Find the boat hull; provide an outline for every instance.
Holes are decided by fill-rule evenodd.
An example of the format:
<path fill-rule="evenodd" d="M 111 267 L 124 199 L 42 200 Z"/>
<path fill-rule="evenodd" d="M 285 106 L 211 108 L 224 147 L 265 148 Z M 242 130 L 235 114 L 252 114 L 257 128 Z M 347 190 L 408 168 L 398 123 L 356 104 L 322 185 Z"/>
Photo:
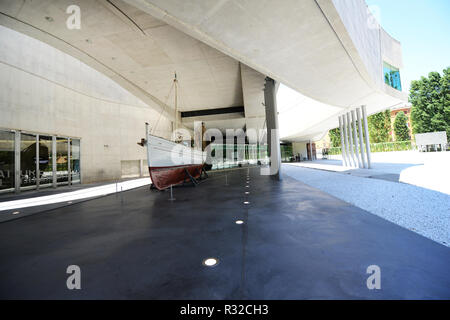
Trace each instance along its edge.
<path fill-rule="evenodd" d="M 196 179 L 198 179 L 201 175 L 203 164 L 192 164 L 190 165 L 184 165 L 168 167 L 149 167 L 150 177 L 154 186 L 159 190 L 165 189 L 173 185 L 177 185 L 186 182 L 190 181 L 189 175 Z"/>
<path fill-rule="evenodd" d="M 178 143 L 154 136 L 149 133 L 147 127 L 147 139 L 146 141 L 148 166 L 151 180 L 154 186 L 160 190 L 168 188 L 172 185 L 176 185 L 190 180 L 190 176 L 196 179 L 200 177 L 206 156 L 206 153 Z"/>

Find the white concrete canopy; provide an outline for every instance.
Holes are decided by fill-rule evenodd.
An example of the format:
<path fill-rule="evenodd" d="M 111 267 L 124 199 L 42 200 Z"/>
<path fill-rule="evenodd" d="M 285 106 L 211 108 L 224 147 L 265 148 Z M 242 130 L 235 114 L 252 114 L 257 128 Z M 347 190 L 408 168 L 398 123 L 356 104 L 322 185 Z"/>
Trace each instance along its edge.
<path fill-rule="evenodd" d="M 268 76 L 319 102 L 316 106 L 308 104 L 300 106 L 308 111 L 294 119 L 279 102 L 281 138 L 288 141 L 317 139 L 329 129 L 338 126 L 338 116 L 350 108 L 366 104 L 369 114 L 399 103 L 405 98 L 404 94 L 384 84 L 382 66 L 383 60 L 401 69 L 402 65 L 400 44 L 389 36 L 372 18 L 363 0 L 344 1 L 334 0 L 287 0 L 283 1 L 255 0 L 244 1 L 234 0 L 208 1 L 183 0 L 100 0 L 38 1 L 0 1 L 0 24 L 21 32 L 45 42 L 71 55 L 108 76 L 143 101 L 159 106 L 167 118 L 173 119 L 173 103 L 169 94 L 174 72 L 178 75 L 180 90 L 179 111 L 184 111 L 244 106 L 245 112 L 242 117 L 235 115 L 226 119 L 218 117 L 208 120 L 206 127 L 264 128 L 264 109 L 261 105 L 262 89 L 261 79 Z M 66 8 L 73 3 L 81 8 L 81 30 L 71 30 L 66 27 Z"/>

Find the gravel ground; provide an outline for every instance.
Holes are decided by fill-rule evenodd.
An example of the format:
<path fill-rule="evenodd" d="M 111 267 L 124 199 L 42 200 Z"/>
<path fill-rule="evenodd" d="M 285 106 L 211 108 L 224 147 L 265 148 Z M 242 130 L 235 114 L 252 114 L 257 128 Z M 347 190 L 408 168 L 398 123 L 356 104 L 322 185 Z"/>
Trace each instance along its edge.
<path fill-rule="evenodd" d="M 310 169 L 287 164 L 282 164 L 282 170 L 283 174 L 316 188 L 383 218 L 445 245 L 450 247 L 450 196 L 442 193 L 407 184 L 355 176 L 341 173 Z"/>

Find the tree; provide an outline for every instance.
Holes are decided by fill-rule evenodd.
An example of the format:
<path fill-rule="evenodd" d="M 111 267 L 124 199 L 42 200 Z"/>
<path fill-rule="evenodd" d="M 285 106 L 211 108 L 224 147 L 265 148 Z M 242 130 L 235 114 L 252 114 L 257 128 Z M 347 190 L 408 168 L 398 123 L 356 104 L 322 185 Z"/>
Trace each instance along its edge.
<path fill-rule="evenodd" d="M 391 129 L 390 110 L 385 110 L 385 111 L 374 114 L 368 117 L 368 124 L 369 130 L 370 142 L 373 143 L 387 142 L 391 140 L 390 131 Z"/>
<path fill-rule="evenodd" d="M 333 147 L 339 147 L 341 146 L 340 129 L 341 128 L 337 128 L 329 130 L 329 136 L 332 148 Z"/>
<path fill-rule="evenodd" d="M 409 131 L 409 129 L 407 125 L 408 118 L 407 117 L 403 112 L 399 112 L 396 116 L 394 122 L 394 129 L 395 137 L 396 141 L 406 141 L 410 140 Z"/>
<path fill-rule="evenodd" d="M 419 133 L 442 131 L 447 131 L 447 139 L 450 139 L 450 67 L 443 70 L 442 76 L 437 72 L 430 72 L 427 78 L 423 76 L 420 80 L 412 81 L 411 84 L 409 100 L 412 104 L 411 117 L 414 134 Z"/>

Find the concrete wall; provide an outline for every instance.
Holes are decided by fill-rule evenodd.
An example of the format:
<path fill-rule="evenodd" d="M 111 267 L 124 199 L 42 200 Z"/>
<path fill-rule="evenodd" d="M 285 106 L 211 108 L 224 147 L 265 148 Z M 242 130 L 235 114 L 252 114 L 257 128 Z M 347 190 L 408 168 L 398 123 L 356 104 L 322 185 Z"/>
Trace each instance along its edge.
<path fill-rule="evenodd" d="M 307 158 L 307 142 L 293 142 L 292 144 L 294 156 L 300 153 L 301 155 L 301 160 L 303 160 L 303 158 Z"/>
<path fill-rule="evenodd" d="M 153 133 L 166 138 L 170 137 L 171 122 L 157 111 L 157 107 L 146 104 L 105 76 L 74 58 L 44 43 L 4 27 L 0 27 L 0 102 L 0 128 L 22 130 L 36 133 L 81 138 L 81 171 L 83 183 L 119 179 L 122 175 L 122 168 L 126 168 L 125 173 L 136 172 L 136 168 L 130 168 L 130 164 L 138 164 L 140 159 L 144 159 L 144 168 L 146 168 L 146 150 L 135 143 L 145 136 L 145 122 L 149 122 L 153 129 L 160 118 L 157 128 Z"/>
<path fill-rule="evenodd" d="M 264 133 L 259 131 L 266 129 L 265 122 L 265 111 L 264 102 L 265 104 L 264 93 L 265 75 L 258 72 L 243 64 L 241 64 L 241 70 L 242 86 L 245 114 L 246 127 L 248 134 L 249 143 L 253 144 L 258 142 L 261 143 L 265 143 L 267 139 Z M 255 135 L 250 134 L 250 130 L 254 130 Z"/>
<path fill-rule="evenodd" d="M 395 97 L 401 98 L 402 94 L 396 91 L 384 83 L 383 62 L 384 61 L 400 69 L 401 74 L 403 66 L 401 45 L 399 41 L 390 36 L 380 25 L 376 18 L 370 11 L 364 0 L 353 0 L 349 1 L 333 0 L 333 4 L 338 12 L 351 40 L 363 62 L 371 81 L 375 83 L 378 88 Z"/>

